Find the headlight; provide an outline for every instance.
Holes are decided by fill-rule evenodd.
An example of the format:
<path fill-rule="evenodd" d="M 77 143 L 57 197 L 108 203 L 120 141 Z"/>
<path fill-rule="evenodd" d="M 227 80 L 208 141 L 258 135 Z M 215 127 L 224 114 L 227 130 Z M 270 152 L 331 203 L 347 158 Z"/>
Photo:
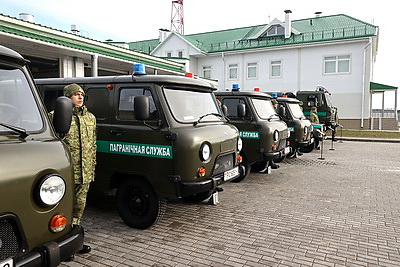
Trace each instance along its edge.
<path fill-rule="evenodd" d="M 287 139 L 290 138 L 291 134 L 291 132 L 288 128 L 287 133 Z"/>
<path fill-rule="evenodd" d="M 274 143 L 275 141 L 276 143 L 279 139 L 279 134 L 278 130 L 275 130 L 273 134 Z"/>
<path fill-rule="evenodd" d="M 63 197 L 65 193 L 66 189 L 66 184 L 62 177 L 61 177 L 57 175 L 49 175 L 45 177 L 41 181 L 38 186 L 38 199 L 41 205 L 47 206 L 51 206 L 57 204 Z"/>
<path fill-rule="evenodd" d="M 308 128 L 306 127 L 304 127 L 304 135 L 307 135 L 308 131 Z"/>
<path fill-rule="evenodd" d="M 240 138 L 238 138 L 237 148 L 239 152 L 242 150 L 243 144 L 242 139 Z"/>
<path fill-rule="evenodd" d="M 204 142 L 200 148 L 200 159 L 203 161 L 208 161 L 210 159 L 211 155 L 211 148 L 209 144 L 205 143 Z"/>

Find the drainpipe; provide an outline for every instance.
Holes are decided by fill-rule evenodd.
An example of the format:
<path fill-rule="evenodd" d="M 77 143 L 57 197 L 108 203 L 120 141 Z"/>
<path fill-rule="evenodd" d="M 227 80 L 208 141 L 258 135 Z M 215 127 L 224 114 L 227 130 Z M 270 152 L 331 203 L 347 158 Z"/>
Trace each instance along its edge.
<path fill-rule="evenodd" d="M 366 82 L 365 84 L 366 72 L 366 59 L 367 55 L 366 51 L 367 49 L 371 44 L 371 38 L 369 38 L 369 42 L 368 43 L 365 47 L 363 53 L 363 66 L 362 85 L 362 93 L 361 116 L 361 123 L 360 127 L 363 128 L 364 126 L 364 116 L 365 94 Z M 372 99 L 371 100 L 372 102 Z"/>
<path fill-rule="evenodd" d="M 227 90 L 226 89 L 225 85 L 227 84 L 225 84 L 226 74 L 226 70 L 225 61 L 224 52 L 221 52 L 221 56 L 223 64 L 223 91 Z"/>
<path fill-rule="evenodd" d="M 91 76 L 93 77 L 97 77 L 98 75 L 98 56 L 97 54 L 93 54 L 91 57 L 91 62 L 92 60 L 91 65 L 92 65 L 91 72 Z"/>

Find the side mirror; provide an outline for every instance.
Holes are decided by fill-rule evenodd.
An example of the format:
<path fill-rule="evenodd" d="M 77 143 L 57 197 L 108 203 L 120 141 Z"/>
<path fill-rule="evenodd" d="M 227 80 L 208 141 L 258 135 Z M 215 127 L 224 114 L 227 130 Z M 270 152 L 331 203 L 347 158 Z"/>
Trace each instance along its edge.
<path fill-rule="evenodd" d="M 286 110 L 284 106 L 280 105 L 277 110 L 278 115 L 282 117 L 286 117 Z"/>
<path fill-rule="evenodd" d="M 146 120 L 150 118 L 150 104 L 148 96 L 140 95 L 134 98 L 134 114 L 136 119 L 139 120 Z"/>
<path fill-rule="evenodd" d="M 57 98 L 54 111 L 53 118 L 53 125 L 55 129 L 55 131 L 59 134 L 65 134 L 69 131 L 71 123 L 73 106 L 70 98 L 63 96 L 61 96 Z"/>
<path fill-rule="evenodd" d="M 246 117 L 246 108 L 245 104 L 241 103 L 242 104 L 238 104 L 237 107 L 237 114 L 239 118 L 243 118 Z"/>
<path fill-rule="evenodd" d="M 222 105 L 221 108 L 222 111 L 225 117 L 229 116 L 228 115 L 228 109 L 226 105 Z"/>

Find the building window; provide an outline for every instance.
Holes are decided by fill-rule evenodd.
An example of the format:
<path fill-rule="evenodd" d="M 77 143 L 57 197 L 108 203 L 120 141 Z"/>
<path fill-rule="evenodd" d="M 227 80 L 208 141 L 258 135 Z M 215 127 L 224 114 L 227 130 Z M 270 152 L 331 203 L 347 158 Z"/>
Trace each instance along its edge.
<path fill-rule="evenodd" d="M 249 79 L 253 79 L 257 78 L 257 68 L 258 64 L 256 63 L 248 63 L 247 66 L 247 78 Z"/>
<path fill-rule="evenodd" d="M 350 55 L 344 55 L 340 56 L 334 56 L 324 57 L 324 73 L 327 74 L 348 73 L 350 73 Z"/>
<path fill-rule="evenodd" d="M 281 60 L 274 60 L 270 62 L 270 77 L 273 78 L 277 78 L 282 76 L 281 73 L 282 64 Z"/>
<path fill-rule="evenodd" d="M 267 32 L 267 36 L 284 35 L 285 31 L 284 27 L 283 27 L 279 25 L 273 25 L 275 26 L 271 26 L 271 27 Z"/>
<path fill-rule="evenodd" d="M 181 50 L 179 51 L 178 52 L 178 58 L 183 58 L 183 51 Z"/>
<path fill-rule="evenodd" d="M 238 64 L 229 64 L 228 69 L 228 73 L 230 81 L 231 80 L 238 79 Z"/>
<path fill-rule="evenodd" d="M 202 69 L 202 74 L 203 78 L 211 79 L 211 66 L 203 66 Z"/>
<path fill-rule="evenodd" d="M 167 51 L 166 53 L 166 57 L 172 57 L 172 51 Z"/>

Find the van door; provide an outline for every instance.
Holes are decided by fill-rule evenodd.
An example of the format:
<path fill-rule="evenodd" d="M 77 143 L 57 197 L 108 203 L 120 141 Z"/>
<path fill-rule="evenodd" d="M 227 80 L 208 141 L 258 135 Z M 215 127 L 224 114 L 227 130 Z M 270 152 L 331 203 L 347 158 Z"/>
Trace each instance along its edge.
<path fill-rule="evenodd" d="M 245 98 L 237 97 L 219 97 L 220 99 L 222 98 L 222 104 L 226 106 L 228 111 L 227 115 L 230 120 L 230 122 L 236 126 L 240 132 L 240 136 L 243 141 L 243 151 L 249 163 L 257 161 L 263 160 L 262 155 L 260 152 L 260 136 L 259 129 L 257 125 L 255 117 L 252 114 L 252 110 Z M 245 117 L 240 118 L 238 114 L 238 105 L 244 105 L 246 112 Z"/>
<path fill-rule="evenodd" d="M 104 125 L 98 124 L 98 152 L 99 161 L 103 160 L 106 165 L 112 166 L 114 170 L 120 170 L 126 173 L 139 176 L 146 177 L 161 198 L 167 197 L 168 193 L 175 192 L 174 185 L 168 178 L 174 174 L 173 163 L 172 142 L 166 138 L 168 128 L 159 107 L 156 104 L 156 97 L 152 90 L 152 85 L 146 85 L 138 86 L 130 84 L 120 85 L 116 85 L 112 92 L 112 97 L 109 101 L 110 109 L 109 120 Z M 144 95 L 149 98 L 150 110 L 150 117 L 144 121 L 136 120 L 134 113 L 134 102 L 135 96 Z"/>

